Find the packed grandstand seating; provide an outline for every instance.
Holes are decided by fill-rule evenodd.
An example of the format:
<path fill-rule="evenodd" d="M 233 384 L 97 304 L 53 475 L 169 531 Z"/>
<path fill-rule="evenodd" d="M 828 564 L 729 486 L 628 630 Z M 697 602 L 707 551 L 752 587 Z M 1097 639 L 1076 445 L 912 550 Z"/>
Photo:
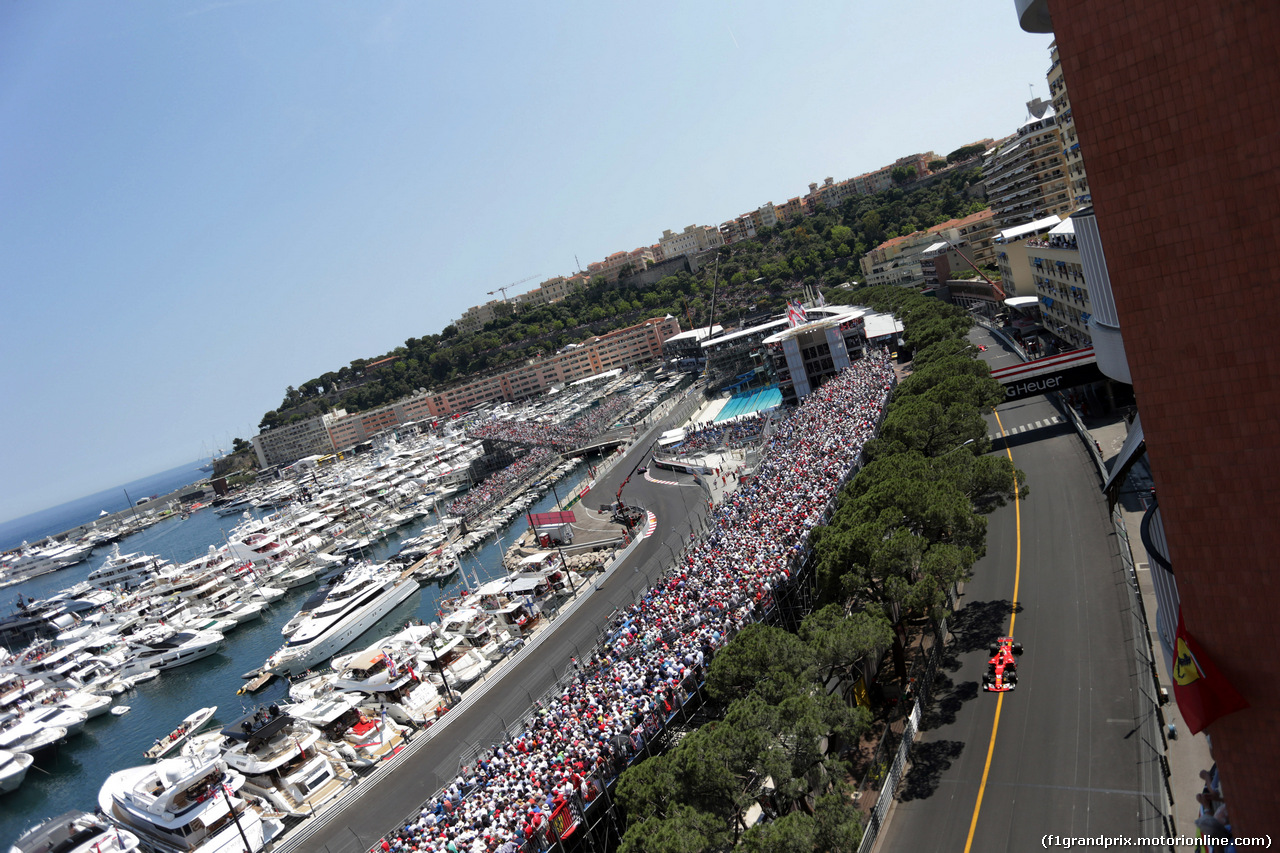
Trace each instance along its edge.
<path fill-rule="evenodd" d="M 536 710 L 522 734 L 488 750 L 424 806 L 419 814 L 384 839 L 388 850 L 461 851 L 512 853 L 542 849 L 545 826 L 562 803 L 590 802 L 642 747 L 700 682 L 714 652 L 773 603 L 774 590 L 794 573 L 804 556 L 810 531 L 822 521 L 839 486 L 855 465 L 865 442 L 873 436 L 895 377 L 889 360 L 873 356 L 858 362 L 809 396 L 775 431 L 758 473 L 714 511 L 706 534 L 639 601 L 615 618 L 606 637 L 570 684 L 547 705 Z"/>
<path fill-rule="evenodd" d="M 763 432 L 770 418 L 763 412 L 728 423 L 711 423 L 699 429 L 687 432 L 683 441 L 674 448 L 675 452 L 681 455 L 685 455 L 723 449 L 735 449 L 754 444 Z"/>

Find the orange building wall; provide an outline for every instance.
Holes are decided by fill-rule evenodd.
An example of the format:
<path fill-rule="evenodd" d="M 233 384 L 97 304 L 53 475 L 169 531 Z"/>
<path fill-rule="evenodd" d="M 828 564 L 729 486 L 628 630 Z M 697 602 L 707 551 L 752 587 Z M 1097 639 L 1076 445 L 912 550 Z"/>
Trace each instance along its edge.
<path fill-rule="evenodd" d="M 1209 731 L 1237 834 L 1280 836 L 1280 447 L 1280 362 L 1274 342 L 1280 327 L 1274 259 L 1280 246 L 1280 111 L 1280 3 L 1236 0 L 1127 0 L 1048 0 L 1113 286 L 1186 625 L 1253 707 L 1212 724 Z"/>

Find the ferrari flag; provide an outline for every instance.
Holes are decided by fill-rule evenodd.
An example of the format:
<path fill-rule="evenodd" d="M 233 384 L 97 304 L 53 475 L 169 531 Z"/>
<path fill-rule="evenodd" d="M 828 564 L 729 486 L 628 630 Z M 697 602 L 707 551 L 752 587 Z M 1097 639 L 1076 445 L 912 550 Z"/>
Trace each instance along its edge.
<path fill-rule="evenodd" d="M 1174 691 L 1179 710 L 1192 734 L 1199 733 L 1218 718 L 1248 707 L 1248 702 L 1236 691 L 1186 630 L 1179 611 L 1173 666 Z"/>

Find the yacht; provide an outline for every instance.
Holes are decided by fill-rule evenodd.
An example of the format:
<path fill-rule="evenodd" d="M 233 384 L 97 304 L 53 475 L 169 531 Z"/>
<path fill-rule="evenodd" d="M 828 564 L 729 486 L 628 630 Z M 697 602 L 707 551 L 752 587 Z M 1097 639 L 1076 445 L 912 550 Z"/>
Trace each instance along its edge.
<path fill-rule="evenodd" d="M 305 817 L 355 783 L 357 777 L 345 764 L 329 753 L 335 747 L 314 727 L 297 719 L 273 705 L 242 716 L 222 729 L 223 745 L 228 745 L 223 756 L 228 766 L 244 774 L 246 780 L 244 791 L 266 799 L 279 810 L 291 816 Z"/>
<path fill-rule="evenodd" d="M 287 709 L 290 715 L 317 728 L 329 739 L 338 744 L 341 751 L 349 756 L 348 765 L 359 768 L 372 767 L 398 753 L 405 745 L 402 726 L 381 712 L 367 713 L 359 707 L 362 698 L 348 693 L 332 692 L 291 706 Z"/>
<path fill-rule="evenodd" d="M 15 712 L 9 711 L 0 716 L 0 749 L 24 752 L 39 760 L 43 759 L 51 755 L 55 747 L 67 737 L 67 728 L 55 725 L 37 725 L 24 719 L 20 720 Z"/>
<path fill-rule="evenodd" d="M 115 827 L 99 815 L 75 810 L 47 820 L 27 831 L 14 842 L 8 853 L 116 853 L 130 853 L 139 849 L 139 838 L 128 830 Z"/>
<path fill-rule="evenodd" d="M 206 631 L 177 631 L 160 626 L 126 639 L 133 651 L 126 668 L 130 673 L 145 670 L 164 670 L 187 664 L 216 653 L 223 646 L 224 638 L 221 633 Z"/>
<path fill-rule="evenodd" d="M 22 752 L 12 752 L 5 750 L 0 750 L 0 793 L 6 793 L 17 789 L 21 784 L 34 759 L 30 754 Z"/>
<path fill-rule="evenodd" d="M 421 672 L 416 672 L 412 658 L 389 650 L 367 650 L 348 659 L 330 683 L 333 690 L 357 692 L 368 697 L 366 707 L 378 709 L 374 712 L 379 714 L 383 710 L 398 723 L 424 727 L 444 711 L 444 697 L 428 677 L 425 662 L 417 663 Z"/>
<path fill-rule="evenodd" d="M 387 568 L 385 564 L 367 564 L 352 568 L 330 591 L 327 596 L 294 631 L 285 644 L 267 660 L 264 669 L 278 675 L 299 674 L 324 661 L 347 646 L 393 609 L 418 590 L 418 584 L 410 578 L 401 579 L 396 570 Z"/>
<path fill-rule="evenodd" d="M 248 803 L 241 793 L 245 780 L 242 774 L 229 768 L 220 757 L 205 755 L 168 758 L 154 764 L 120 770 L 109 775 L 98 793 L 98 804 L 101 811 L 117 824 L 137 834 L 146 848 L 169 853 L 196 851 L 203 853 L 242 853 L 246 839 L 250 850 L 258 851 L 278 836 L 284 824 L 276 813 Z"/>
<path fill-rule="evenodd" d="M 158 556 L 138 553 L 120 555 L 118 542 L 104 563 L 98 568 L 89 573 L 87 580 L 94 585 L 107 588 L 118 587 L 133 590 L 153 575 L 164 569 L 169 563 Z"/>

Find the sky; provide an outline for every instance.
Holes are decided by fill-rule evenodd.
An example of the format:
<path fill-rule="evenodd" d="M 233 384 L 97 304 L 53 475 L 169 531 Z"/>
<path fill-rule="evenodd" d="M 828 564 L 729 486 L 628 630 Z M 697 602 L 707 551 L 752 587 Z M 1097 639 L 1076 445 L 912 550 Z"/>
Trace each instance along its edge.
<path fill-rule="evenodd" d="M 262 413 L 279 405 L 287 388 L 439 330 L 500 286 L 534 276 L 511 294 L 619 251 L 656 243 L 665 228 L 710 224 L 805 193 L 810 181 L 843 180 L 919 151 L 947 152 L 978 139 L 1008 135 L 1022 122 L 1030 95 L 1045 96 L 1049 38 L 1020 31 L 1012 0 L 937 2 L 480 3 L 233 0 L 206 3 L 88 2 L 0 3 L 0 391 L 5 417 L 0 418 L 0 519 L 11 519 L 196 459 L 256 433 Z"/>

